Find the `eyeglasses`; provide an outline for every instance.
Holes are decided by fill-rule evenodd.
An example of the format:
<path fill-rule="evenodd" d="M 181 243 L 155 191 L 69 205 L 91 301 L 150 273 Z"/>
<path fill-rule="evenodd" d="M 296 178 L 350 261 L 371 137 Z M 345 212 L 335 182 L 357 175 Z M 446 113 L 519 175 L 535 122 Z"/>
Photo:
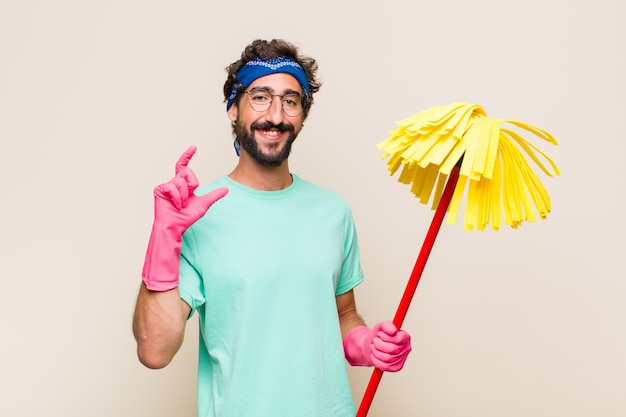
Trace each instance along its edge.
<path fill-rule="evenodd" d="M 258 112 L 264 112 L 269 109 L 273 101 L 273 97 L 280 97 L 283 112 L 288 116 L 293 117 L 300 116 L 303 112 L 303 104 L 301 95 L 297 93 L 287 93 L 282 95 L 276 94 L 271 94 L 267 89 L 253 89 L 250 91 L 244 93 L 247 94 L 247 99 L 252 109 Z"/>

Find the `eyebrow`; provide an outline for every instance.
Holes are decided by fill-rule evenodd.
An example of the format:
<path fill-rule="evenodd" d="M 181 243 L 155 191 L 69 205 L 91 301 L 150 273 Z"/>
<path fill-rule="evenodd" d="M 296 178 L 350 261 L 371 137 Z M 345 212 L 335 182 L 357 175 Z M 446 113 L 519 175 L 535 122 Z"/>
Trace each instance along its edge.
<path fill-rule="evenodd" d="M 275 91 L 271 88 L 267 86 L 257 86 L 249 90 L 250 92 L 259 90 L 266 91 L 270 93 L 274 93 Z M 297 91 L 288 88 L 288 89 L 283 90 L 283 94 L 281 95 L 296 95 L 301 96 L 302 94 Z"/>

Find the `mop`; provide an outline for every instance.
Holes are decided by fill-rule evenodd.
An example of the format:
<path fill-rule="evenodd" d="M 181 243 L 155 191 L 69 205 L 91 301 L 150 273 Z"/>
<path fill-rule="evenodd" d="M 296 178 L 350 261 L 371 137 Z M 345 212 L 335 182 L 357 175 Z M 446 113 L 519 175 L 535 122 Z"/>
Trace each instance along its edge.
<path fill-rule="evenodd" d="M 446 215 L 448 225 L 456 222 L 463 197 L 467 191 L 463 228 L 468 231 L 477 230 L 484 231 L 489 224 L 497 232 L 505 224 L 516 230 L 524 221 L 533 222 L 538 218 L 544 219 L 551 210 L 550 198 L 543 185 L 524 157 L 522 149 L 547 176 L 560 175 L 559 169 L 552 160 L 508 125 L 524 130 L 554 145 L 559 145 L 554 137 L 545 130 L 516 120 L 489 119 L 481 105 L 457 102 L 428 109 L 396 123 L 398 127 L 387 139 L 377 145 L 384 153 L 381 159 L 387 159 L 388 170 L 392 176 L 402 167 L 397 181 L 411 186 L 411 191 L 423 205 L 432 200 L 432 208 L 435 213 L 393 320 L 397 328 L 401 328 L 437 235 Z M 356 416 L 366 417 L 384 372 L 376 367 L 372 374 Z M 549 164 L 551 170 L 544 164 L 540 156 Z"/>

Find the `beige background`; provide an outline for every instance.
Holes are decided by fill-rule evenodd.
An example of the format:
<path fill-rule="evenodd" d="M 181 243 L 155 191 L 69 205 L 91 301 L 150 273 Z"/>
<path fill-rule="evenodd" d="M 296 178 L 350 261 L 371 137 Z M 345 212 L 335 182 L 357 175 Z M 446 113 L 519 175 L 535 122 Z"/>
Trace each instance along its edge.
<path fill-rule="evenodd" d="M 352 206 L 359 231 L 366 282 L 356 291 L 361 312 L 370 323 L 392 317 L 433 214 L 389 175 L 376 147 L 398 120 L 433 106 L 458 101 L 482 104 L 490 117 L 519 119 L 551 131 L 561 143 L 558 148 L 528 137 L 558 162 L 563 175 L 557 178 L 541 177 L 553 200 L 553 211 L 546 221 L 524 224 L 520 230 L 464 232 L 459 224 L 443 227 L 404 325 L 414 339 L 414 350 L 403 373 L 385 374 L 369 415 L 385 417 L 626 416 L 626 283 L 624 269 L 624 124 L 626 88 L 626 9 L 622 0 L 434 1 L 339 2 L 166 1 L 142 0 L 84 1 L 0 0 L 0 414 L 9 417 L 195 416 L 196 320 L 181 351 L 170 367 L 160 371 L 145 370 L 136 359 L 130 325 L 152 214 L 152 187 L 170 178 L 176 157 L 191 143 L 200 147 L 192 165 L 203 184 L 229 171 L 236 162 L 221 94 L 226 67 L 253 38 L 285 37 L 319 60 L 324 85 L 292 155 L 292 171 L 341 193 Z M 350 370 L 356 402 L 360 400 L 371 370 Z"/>

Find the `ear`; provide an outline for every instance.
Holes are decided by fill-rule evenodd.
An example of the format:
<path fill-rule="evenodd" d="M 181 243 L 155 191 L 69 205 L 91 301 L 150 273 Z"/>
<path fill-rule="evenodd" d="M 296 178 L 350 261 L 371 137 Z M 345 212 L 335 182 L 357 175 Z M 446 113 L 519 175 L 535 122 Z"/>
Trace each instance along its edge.
<path fill-rule="evenodd" d="M 228 118 L 232 121 L 230 122 L 235 122 L 237 119 L 238 114 L 238 110 L 237 106 L 233 103 L 229 109 L 227 111 Z"/>

